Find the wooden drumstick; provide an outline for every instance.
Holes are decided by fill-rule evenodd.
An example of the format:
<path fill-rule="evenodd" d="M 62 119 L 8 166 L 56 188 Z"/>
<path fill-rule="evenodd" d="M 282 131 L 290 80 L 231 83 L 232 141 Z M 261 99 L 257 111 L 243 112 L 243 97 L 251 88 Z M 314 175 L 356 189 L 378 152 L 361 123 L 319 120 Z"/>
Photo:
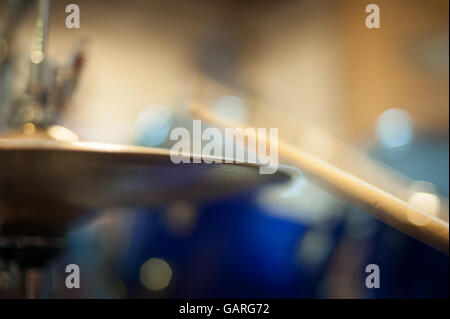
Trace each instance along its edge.
<path fill-rule="evenodd" d="M 406 202 L 379 188 L 293 145 L 278 139 L 278 153 L 281 161 L 297 167 L 311 180 L 338 196 L 345 199 L 368 212 L 380 220 L 405 233 L 447 254 L 449 253 L 449 223 L 430 215 L 412 206 Z M 233 122 L 223 118 L 197 103 L 191 103 L 191 112 L 194 116 L 221 127 L 246 129 L 251 127 Z M 266 143 L 270 144 L 270 138 L 266 137 Z M 254 137 L 258 144 L 258 135 Z"/>

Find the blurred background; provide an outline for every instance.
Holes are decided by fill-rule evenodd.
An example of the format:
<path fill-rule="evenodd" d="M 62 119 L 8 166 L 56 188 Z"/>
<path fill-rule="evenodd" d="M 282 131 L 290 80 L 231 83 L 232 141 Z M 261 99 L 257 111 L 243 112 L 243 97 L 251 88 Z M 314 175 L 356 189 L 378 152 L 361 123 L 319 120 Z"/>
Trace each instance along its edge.
<path fill-rule="evenodd" d="M 444 0 L 417 1 L 405 0 L 375 2 L 380 6 L 381 29 L 368 29 L 365 25 L 367 2 L 358 0 L 240 1 L 231 0 L 161 1 L 93 1 L 79 0 L 81 27 L 73 30 L 65 27 L 65 7 L 74 1 L 52 1 L 48 49 L 51 62 L 63 66 L 79 43 L 83 44 L 84 64 L 77 88 L 60 118 L 60 124 L 76 132 L 82 140 L 170 148 L 169 131 L 175 127 L 193 128 L 188 109 L 190 100 L 200 97 L 205 106 L 224 117 L 256 127 L 277 127 L 281 138 L 385 189 L 434 215 L 448 221 L 449 172 L 449 2 Z M 53 279 L 42 290 L 44 297 L 84 298 L 448 298 L 448 256 L 409 237 L 311 183 L 292 167 L 294 178 L 289 184 L 241 194 L 211 202 L 173 201 L 168 207 L 143 210 L 121 209 L 97 212 L 92 221 L 81 223 L 69 233 L 69 248 L 45 267 L 46 276 Z M 0 40 L 0 61 L 3 65 L 0 81 L 0 129 L 6 129 L 9 108 L 7 92 L 21 91 L 36 13 L 33 1 L 21 19 L 12 44 Z M 81 265 L 82 289 L 66 290 L 64 267 L 70 263 Z M 373 263 L 381 268 L 381 289 L 365 288 L 365 266 Z M 4 22 L 8 5 L 16 1 L 0 0 L 0 13 Z M 0 289 L 0 297 L 20 296 L 20 291 Z"/>

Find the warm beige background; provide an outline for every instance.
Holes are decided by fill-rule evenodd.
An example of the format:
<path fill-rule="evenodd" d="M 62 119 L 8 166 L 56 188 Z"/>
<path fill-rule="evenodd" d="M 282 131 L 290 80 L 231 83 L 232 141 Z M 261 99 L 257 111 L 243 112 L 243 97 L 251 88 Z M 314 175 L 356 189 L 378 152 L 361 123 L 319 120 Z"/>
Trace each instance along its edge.
<path fill-rule="evenodd" d="M 59 61 L 64 61 L 80 38 L 85 37 L 90 40 L 87 50 L 87 62 L 80 86 L 63 121 L 87 140 L 128 143 L 134 139 L 136 120 L 141 109 L 151 103 L 162 103 L 171 108 L 183 106 L 195 92 L 198 82 L 194 81 L 198 72 L 198 49 L 210 40 L 224 35 L 234 47 L 235 57 L 232 64 L 226 66 L 242 89 L 236 94 L 252 98 L 248 100 L 250 122 L 258 126 L 279 127 L 281 136 L 297 144 L 302 131 L 311 127 L 324 128 L 333 135 L 355 143 L 372 136 L 377 116 L 387 108 L 399 108 L 407 110 L 420 130 L 448 133 L 448 1 L 437 0 L 427 1 L 398 0 L 394 1 L 377 1 L 381 9 L 381 30 L 369 30 L 364 26 L 366 2 L 355 0 L 333 1 L 284 1 L 275 3 L 262 1 L 91 1 L 77 1 L 81 9 L 81 29 L 69 30 L 64 27 L 65 5 L 72 1 L 53 1 L 52 9 L 49 53 Z M 21 29 L 17 49 L 25 53 L 29 48 L 32 18 L 30 13 L 27 25 Z M 215 51 L 209 55 L 214 60 Z M 214 94 L 224 93 L 217 89 Z M 221 51 L 226 51 L 228 42 Z M 212 77 L 221 78 L 219 73 Z"/>

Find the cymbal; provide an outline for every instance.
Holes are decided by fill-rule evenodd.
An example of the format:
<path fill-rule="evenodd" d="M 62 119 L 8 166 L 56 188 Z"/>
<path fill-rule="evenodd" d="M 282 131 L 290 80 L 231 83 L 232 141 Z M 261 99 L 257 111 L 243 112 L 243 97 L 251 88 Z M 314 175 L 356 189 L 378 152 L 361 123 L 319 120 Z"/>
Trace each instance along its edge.
<path fill-rule="evenodd" d="M 44 138 L 0 138 L 0 219 L 4 225 L 10 225 L 12 229 L 22 229 L 26 233 L 46 228 L 57 230 L 64 227 L 68 222 L 87 210 L 114 207 L 142 207 L 160 205 L 180 200 L 198 201 L 211 199 L 253 189 L 266 184 L 283 182 L 289 179 L 287 174 L 280 172 L 270 175 L 259 175 L 259 165 L 246 163 L 191 163 L 182 163 L 176 164 L 171 161 L 169 150 L 134 146 L 81 142 L 61 142 Z M 192 159 L 195 155 L 186 155 Z"/>

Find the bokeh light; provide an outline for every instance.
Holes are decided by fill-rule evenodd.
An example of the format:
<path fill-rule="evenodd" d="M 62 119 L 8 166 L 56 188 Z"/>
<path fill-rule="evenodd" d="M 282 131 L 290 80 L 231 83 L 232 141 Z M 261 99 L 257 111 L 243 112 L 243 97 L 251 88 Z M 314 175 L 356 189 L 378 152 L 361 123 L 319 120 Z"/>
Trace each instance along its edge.
<path fill-rule="evenodd" d="M 385 147 L 390 149 L 394 149 L 406 146 L 412 141 L 413 135 L 413 130 L 411 118 L 407 112 L 399 109 L 390 109 L 385 111 L 378 117 L 376 129 L 378 138 L 380 143 Z"/>
<path fill-rule="evenodd" d="M 153 291 L 157 291 L 166 288 L 169 284 L 171 280 L 172 276 L 172 270 L 168 263 L 162 259 L 158 258 L 151 258 L 141 266 L 140 271 L 140 280 L 143 285 L 147 288 Z"/>
<path fill-rule="evenodd" d="M 153 147 L 162 144 L 166 139 L 169 133 L 171 125 L 171 115 L 170 111 L 167 106 L 159 104 L 150 104 L 141 111 L 138 118 L 136 125 L 136 136 L 139 142 L 146 146 Z"/>

